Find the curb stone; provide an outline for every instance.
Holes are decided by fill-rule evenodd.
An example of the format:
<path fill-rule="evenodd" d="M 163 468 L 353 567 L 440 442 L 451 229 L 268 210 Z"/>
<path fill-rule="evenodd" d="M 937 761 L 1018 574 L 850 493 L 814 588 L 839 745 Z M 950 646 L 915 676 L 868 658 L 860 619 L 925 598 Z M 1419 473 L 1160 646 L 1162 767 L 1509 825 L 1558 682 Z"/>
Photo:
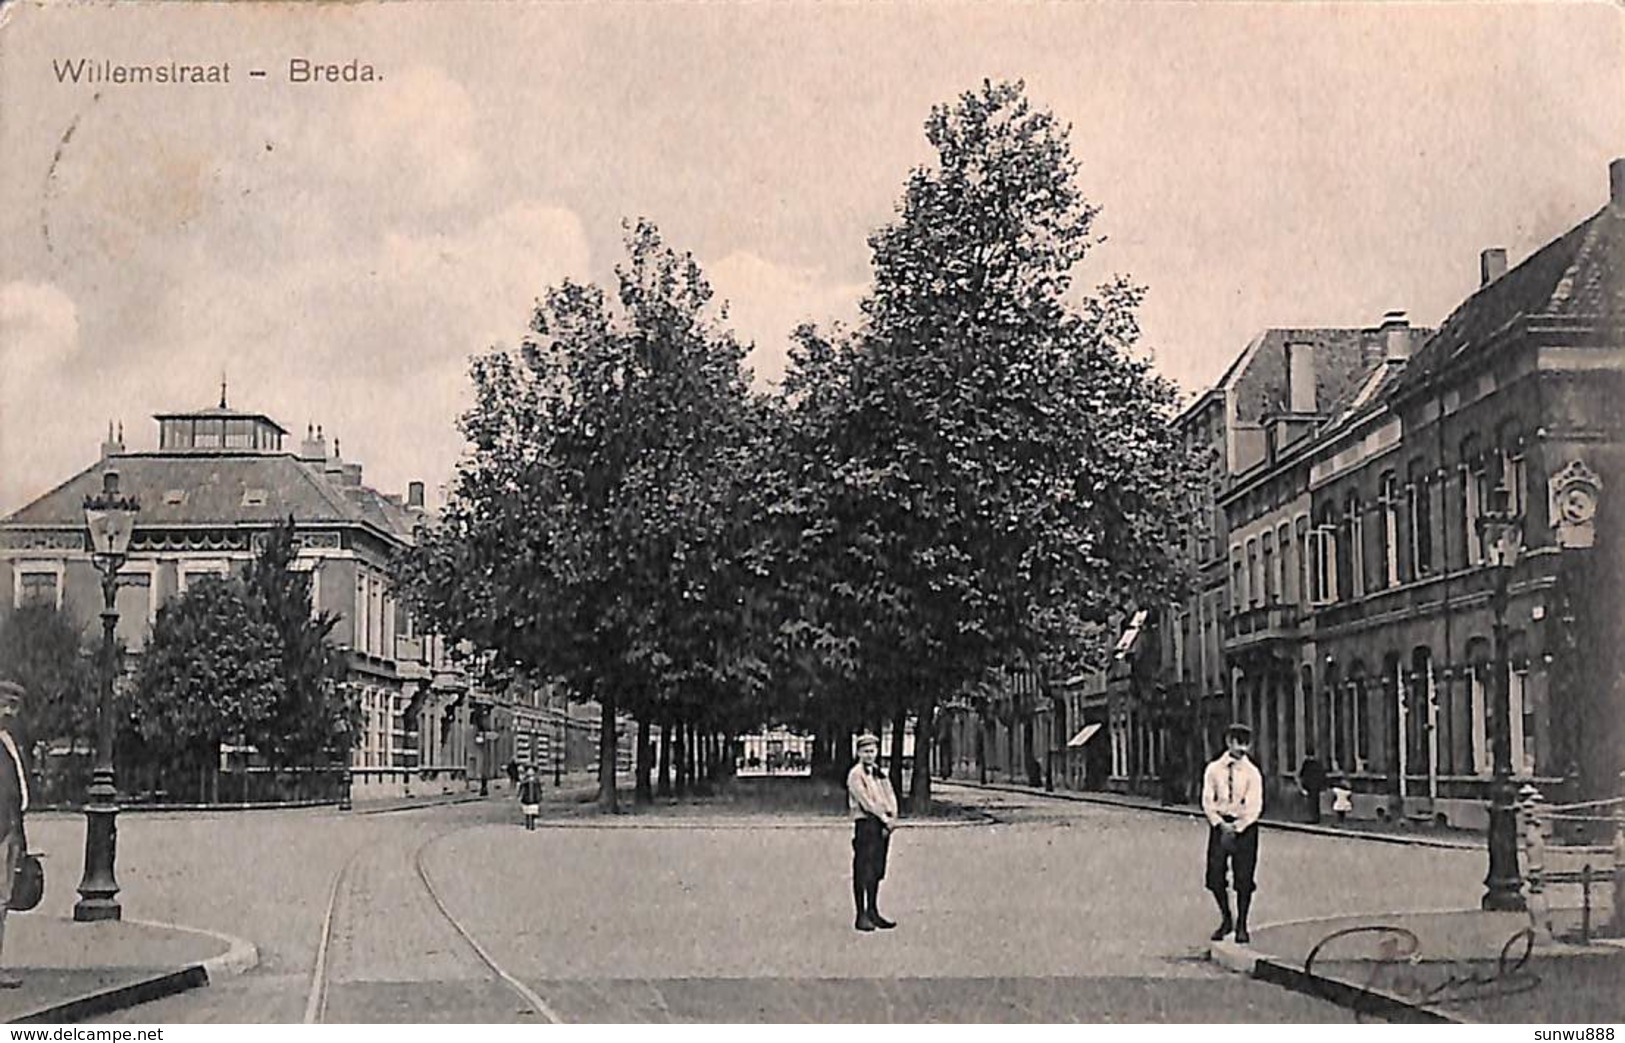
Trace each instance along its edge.
<path fill-rule="evenodd" d="M 1386 834 L 1267 819 L 1260 819 L 1260 825 L 1273 830 L 1408 846 L 1417 846 L 1456 850 L 1482 850 L 1482 841 L 1413 835 Z M 1004 783 L 980 783 L 955 779 L 945 781 L 950 785 L 1093 804 L 1129 810 L 1166 814 L 1190 818 L 1203 818 L 1199 809 L 1176 805 L 1165 806 L 1135 803 L 1101 795 L 1058 790 L 1050 792 Z"/>
<path fill-rule="evenodd" d="M 206 936 L 225 942 L 229 946 L 225 953 L 188 965 L 177 970 L 98 990 L 35 1010 L 11 1019 L 12 1024 L 56 1024 L 73 1023 L 126 1009 L 243 974 L 259 965 L 259 954 L 256 946 L 246 940 L 220 932 L 152 921 L 130 920 L 132 924 Z"/>
<path fill-rule="evenodd" d="M 1390 1023 L 1421 1024 L 1468 1024 L 1465 1020 L 1431 1008 L 1420 1006 L 1392 993 L 1309 972 L 1259 954 L 1248 946 L 1232 941 L 1211 942 L 1209 960 L 1224 968 L 1260 981 L 1323 1000 L 1360 1014 L 1379 1017 Z"/>

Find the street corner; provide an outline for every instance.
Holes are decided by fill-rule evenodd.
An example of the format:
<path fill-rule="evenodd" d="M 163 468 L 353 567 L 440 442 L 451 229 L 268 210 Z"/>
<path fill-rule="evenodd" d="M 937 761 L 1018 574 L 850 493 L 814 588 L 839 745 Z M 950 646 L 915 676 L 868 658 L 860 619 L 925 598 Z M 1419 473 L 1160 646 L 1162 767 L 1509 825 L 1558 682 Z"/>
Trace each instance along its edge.
<path fill-rule="evenodd" d="M 50 1023 L 73 1022 L 116 1011 L 245 973 L 259 964 L 258 948 L 248 941 L 220 933 L 174 925 L 130 920 L 78 923 L 64 917 L 17 917 L 7 927 L 7 973 L 20 983 L 14 988 L 0 990 L 0 1019 L 10 1023 Z"/>
<path fill-rule="evenodd" d="M 1612 1022 L 1620 1016 L 1620 986 L 1625 983 L 1625 953 L 1604 945 L 1575 945 L 1548 941 L 1533 928 L 1528 913 L 1469 910 L 1387 913 L 1307 919 L 1256 928 L 1250 947 L 1228 941 L 1212 943 L 1211 962 L 1255 979 L 1326 1000 L 1362 1015 L 1392 1022 L 1430 1023 L 1497 1022 L 1511 1017 Z"/>
<path fill-rule="evenodd" d="M 1254 975 L 1259 956 L 1258 952 L 1249 945 L 1236 942 L 1230 939 L 1211 942 L 1208 950 L 1210 962 L 1229 971 L 1249 976 Z"/>

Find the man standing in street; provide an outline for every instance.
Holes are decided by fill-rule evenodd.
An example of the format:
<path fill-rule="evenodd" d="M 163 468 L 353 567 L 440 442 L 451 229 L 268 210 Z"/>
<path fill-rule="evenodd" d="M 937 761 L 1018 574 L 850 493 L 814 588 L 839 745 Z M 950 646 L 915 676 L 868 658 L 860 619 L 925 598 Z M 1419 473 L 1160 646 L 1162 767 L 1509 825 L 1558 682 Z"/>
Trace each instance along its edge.
<path fill-rule="evenodd" d="M 1227 750 L 1205 768 L 1202 801 L 1203 811 L 1210 825 L 1206 856 L 1205 886 L 1214 896 L 1223 920 L 1211 937 L 1216 942 L 1234 930 L 1237 943 L 1249 943 L 1248 918 L 1254 889 L 1258 847 L 1257 823 L 1263 811 L 1263 782 L 1260 772 L 1248 757 L 1252 729 L 1238 722 L 1226 729 Z M 1227 888 L 1227 869 L 1233 872 L 1237 903 L 1236 916 L 1232 917 Z"/>
<path fill-rule="evenodd" d="M 1326 771 L 1316 757 L 1313 749 L 1309 747 L 1298 771 L 1298 781 L 1301 791 L 1306 798 L 1308 806 L 1308 822 L 1317 825 L 1321 820 L 1321 810 L 1320 806 L 1321 794 L 1326 788 L 1327 778 Z"/>
<path fill-rule="evenodd" d="M 879 913 L 877 903 L 879 885 L 885 874 L 891 833 L 897 821 L 897 800 L 890 782 L 878 767 L 879 739 L 866 732 L 857 741 L 858 762 L 852 767 L 847 779 L 849 807 L 854 820 L 853 851 L 853 894 L 856 911 L 855 928 L 860 931 L 894 928 L 896 924 Z"/>
<path fill-rule="evenodd" d="M 12 733 L 26 694 L 22 686 L 10 681 L 0 681 L 0 953 L 3 953 L 5 917 L 9 907 L 17 868 L 27 848 L 24 820 L 29 798 L 26 776 L 18 748 Z M 0 988 L 18 988 L 22 982 L 10 975 L 0 971 Z"/>

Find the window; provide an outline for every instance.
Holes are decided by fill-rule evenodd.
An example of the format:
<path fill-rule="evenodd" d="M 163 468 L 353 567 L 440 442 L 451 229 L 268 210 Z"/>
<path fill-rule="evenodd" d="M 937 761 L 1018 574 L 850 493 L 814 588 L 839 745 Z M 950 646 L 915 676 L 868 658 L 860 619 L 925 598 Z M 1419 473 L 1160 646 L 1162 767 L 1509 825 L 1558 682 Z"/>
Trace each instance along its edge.
<path fill-rule="evenodd" d="M 226 448 L 250 449 L 255 448 L 253 422 L 246 419 L 230 419 L 225 422 L 225 444 Z"/>
<path fill-rule="evenodd" d="M 1478 526 L 1478 521 L 1487 491 L 1487 477 L 1482 457 L 1478 449 L 1476 439 L 1468 438 L 1461 445 L 1461 513 L 1463 529 L 1464 564 L 1470 566 L 1483 564 L 1484 559 L 1481 536 Z"/>
<path fill-rule="evenodd" d="M 1278 558 L 1277 567 L 1279 575 L 1278 586 L 1281 602 L 1294 605 L 1297 601 L 1292 548 L 1291 524 L 1283 522 L 1278 526 L 1277 533 Z"/>
<path fill-rule="evenodd" d="M 1334 602 L 1338 596 L 1338 527 L 1328 517 L 1309 533 L 1310 580 L 1309 585 L 1311 604 L 1322 605 Z"/>
<path fill-rule="evenodd" d="M 1398 497 L 1397 480 L 1393 471 L 1383 473 L 1381 480 L 1381 506 L 1383 517 L 1382 543 L 1384 563 L 1383 584 L 1384 588 L 1395 586 L 1399 584 L 1398 551 Z"/>
<path fill-rule="evenodd" d="M 50 569 L 26 569 L 18 572 L 14 594 L 14 603 L 17 607 L 42 606 L 61 608 L 61 575 L 55 567 Z"/>
<path fill-rule="evenodd" d="M 199 580 L 208 577 L 227 578 L 230 573 L 229 564 L 224 561 L 194 561 L 181 563 L 178 574 L 178 589 L 181 594 Z"/>
<path fill-rule="evenodd" d="M 1240 547 L 1231 547 L 1231 595 L 1232 611 L 1238 613 L 1243 609 L 1245 602 L 1244 582 L 1242 553 Z"/>
<path fill-rule="evenodd" d="M 1248 605 L 1261 605 L 1264 601 L 1264 594 L 1259 554 L 1258 540 L 1254 538 L 1246 542 L 1247 563 Z"/>
<path fill-rule="evenodd" d="M 354 646 L 357 651 L 364 653 L 368 652 L 369 612 L 368 581 L 364 574 L 357 577 L 355 622 L 354 629 Z"/>
<path fill-rule="evenodd" d="M 1276 566 L 1274 545 L 1275 539 L 1273 532 L 1266 532 L 1263 536 L 1261 542 L 1262 567 L 1265 578 L 1265 595 L 1264 600 L 1266 604 L 1275 604 L 1279 602 L 1281 593 L 1278 571 Z"/>
<path fill-rule="evenodd" d="M 1338 579 L 1338 589 L 1348 596 L 1359 596 L 1363 589 L 1363 581 L 1360 572 L 1363 555 L 1360 543 L 1362 528 L 1359 515 L 1360 503 L 1357 493 L 1350 492 L 1344 498 L 1344 516 L 1339 530 Z"/>
<path fill-rule="evenodd" d="M 1522 516 L 1526 513 L 1527 499 L 1526 469 L 1522 438 L 1509 428 L 1503 428 L 1499 436 L 1498 464 L 1499 478 L 1509 490 L 1509 508 L 1514 515 Z"/>
<path fill-rule="evenodd" d="M 1413 460 L 1410 465 L 1407 492 L 1409 504 L 1409 519 L 1411 535 L 1411 563 L 1412 575 L 1418 577 L 1432 570 L 1431 512 L 1429 498 L 1429 478 L 1421 460 Z"/>
<path fill-rule="evenodd" d="M 1300 516 L 1295 520 L 1297 556 L 1300 567 L 1297 580 L 1302 604 L 1309 605 L 1315 603 L 1311 589 L 1310 578 L 1313 562 L 1310 548 L 1309 525 L 1307 516 Z"/>
<path fill-rule="evenodd" d="M 224 421 L 194 421 L 194 445 L 199 448 L 221 448 L 223 443 Z"/>

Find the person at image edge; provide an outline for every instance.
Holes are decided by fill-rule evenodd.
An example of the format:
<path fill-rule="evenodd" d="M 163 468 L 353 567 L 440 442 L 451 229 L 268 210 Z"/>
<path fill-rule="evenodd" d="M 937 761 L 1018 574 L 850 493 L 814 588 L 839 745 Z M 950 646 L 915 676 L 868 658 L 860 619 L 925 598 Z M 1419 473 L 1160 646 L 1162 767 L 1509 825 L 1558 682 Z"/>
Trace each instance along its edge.
<path fill-rule="evenodd" d="M 0 681 L 0 953 L 3 953 L 5 920 L 10 901 L 17 868 L 27 848 L 24 817 L 28 807 L 29 797 L 25 771 L 12 731 L 26 695 L 24 687 L 10 681 Z M 17 988 L 20 980 L 0 970 L 0 988 Z"/>

